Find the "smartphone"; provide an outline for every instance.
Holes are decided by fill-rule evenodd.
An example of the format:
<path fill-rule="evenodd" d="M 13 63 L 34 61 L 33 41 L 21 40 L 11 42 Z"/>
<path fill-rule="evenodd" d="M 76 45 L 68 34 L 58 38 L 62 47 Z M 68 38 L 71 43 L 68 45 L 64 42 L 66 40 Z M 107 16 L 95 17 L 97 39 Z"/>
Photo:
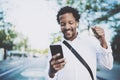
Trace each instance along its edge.
<path fill-rule="evenodd" d="M 62 47 L 61 45 L 50 45 L 50 48 L 52 56 L 58 53 L 60 53 L 60 56 L 56 59 L 60 59 L 63 58 L 63 54 Z"/>

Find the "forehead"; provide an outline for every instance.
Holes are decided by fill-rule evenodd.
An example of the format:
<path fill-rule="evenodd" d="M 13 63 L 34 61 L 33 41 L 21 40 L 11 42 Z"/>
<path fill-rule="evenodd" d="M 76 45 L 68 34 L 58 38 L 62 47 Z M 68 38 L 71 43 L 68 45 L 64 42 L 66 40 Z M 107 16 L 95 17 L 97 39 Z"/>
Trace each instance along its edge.
<path fill-rule="evenodd" d="M 72 13 L 66 13 L 64 14 L 59 16 L 59 19 L 62 20 L 75 20 L 75 19 Z"/>

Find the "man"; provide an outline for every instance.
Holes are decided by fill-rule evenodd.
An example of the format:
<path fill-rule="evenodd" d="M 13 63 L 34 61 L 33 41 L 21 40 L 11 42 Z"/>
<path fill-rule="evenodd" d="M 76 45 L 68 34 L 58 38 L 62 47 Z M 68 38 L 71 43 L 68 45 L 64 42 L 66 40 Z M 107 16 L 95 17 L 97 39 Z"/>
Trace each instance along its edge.
<path fill-rule="evenodd" d="M 99 27 L 96 26 L 93 28 L 92 29 L 95 34 L 95 37 L 91 36 L 81 36 L 77 31 L 77 29 L 79 25 L 79 20 L 80 16 L 77 10 L 74 8 L 67 6 L 62 8 L 61 8 L 57 15 L 57 20 L 60 25 L 61 30 L 63 34 L 64 39 L 60 42 L 57 44 L 60 44 L 62 47 L 64 58 L 58 59 L 57 59 L 60 55 L 60 53 L 58 53 L 50 58 L 49 65 L 49 79 L 56 80 L 96 80 L 96 71 L 97 65 L 101 66 L 102 68 L 111 69 L 112 69 L 113 65 L 113 59 L 111 47 L 108 43 L 105 38 L 105 34 L 103 29 Z M 90 67 L 93 78 L 92 77 L 88 70 L 86 68 L 77 58 L 63 42 L 64 41 L 65 41 L 69 43 L 79 54 L 85 61 L 88 65 Z"/>

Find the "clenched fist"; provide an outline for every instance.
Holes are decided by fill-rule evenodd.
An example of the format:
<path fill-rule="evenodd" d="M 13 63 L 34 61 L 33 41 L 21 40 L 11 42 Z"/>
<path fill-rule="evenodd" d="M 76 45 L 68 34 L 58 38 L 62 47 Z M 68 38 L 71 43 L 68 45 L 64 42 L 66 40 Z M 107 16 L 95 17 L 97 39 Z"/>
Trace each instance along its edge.
<path fill-rule="evenodd" d="M 104 29 L 100 27 L 94 26 L 96 27 L 92 27 L 93 33 L 94 31 L 95 36 L 100 42 L 102 47 L 107 49 L 107 47 L 108 47 L 106 42 Z"/>

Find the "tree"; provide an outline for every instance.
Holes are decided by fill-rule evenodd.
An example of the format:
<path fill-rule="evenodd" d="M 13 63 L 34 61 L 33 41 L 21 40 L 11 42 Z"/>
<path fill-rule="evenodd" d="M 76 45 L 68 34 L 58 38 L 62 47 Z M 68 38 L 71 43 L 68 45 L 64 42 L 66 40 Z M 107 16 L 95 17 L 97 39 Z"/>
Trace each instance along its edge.
<path fill-rule="evenodd" d="M 14 39 L 14 44 L 16 44 L 14 47 L 15 50 L 17 50 L 24 51 L 22 50 L 27 51 L 28 49 L 28 37 L 25 36 L 21 33 L 17 33 L 17 36 L 15 40 Z"/>
<path fill-rule="evenodd" d="M 62 0 L 58 0 L 56 1 L 59 6 L 60 4 L 60 7 L 65 6 L 70 6 L 74 7 L 78 9 L 81 15 L 81 19 L 83 19 L 86 23 L 87 21 L 88 29 L 90 26 L 88 25 L 92 25 L 97 24 L 103 22 L 111 22 L 111 17 L 114 17 L 114 21 L 116 19 L 117 21 L 120 20 L 118 17 L 116 18 L 113 16 L 119 13 L 120 11 L 120 3 L 116 0 L 112 2 L 111 0 L 111 2 L 108 0 L 65 0 L 67 1 Z M 113 20 L 112 21 L 113 23 Z"/>
<path fill-rule="evenodd" d="M 17 34 L 15 30 L 14 29 L 13 25 L 9 22 L 5 22 L 4 17 L 3 13 L 4 15 L 3 11 L 0 11 L 0 48 L 4 48 L 8 50 L 12 49 L 13 45 L 14 46 L 13 42 L 14 40 L 17 36 Z"/>
<path fill-rule="evenodd" d="M 13 40 L 14 42 L 14 40 L 17 36 L 17 34 L 15 30 L 13 29 L 13 25 L 9 22 L 5 22 L 3 12 L 4 11 L 0 10 L 0 48 L 4 48 L 4 58 L 5 60 L 7 56 L 6 51 L 8 50 L 12 50 L 12 49 L 14 45 Z"/>
<path fill-rule="evenodd" d="M 51 44 L 55 43 L 61 40 L 62 36 L 61 38 L 60 32 L 56 33 L 52 33 L 51 36 Z"/>
<path fill-rule="evenodd" d="M 112 46 L 114 57 L 116 58 L 115 60 L 120 62 L 120 58 L 118 61 L 118 59 L 120 56 L 119 52 L 120 54 L 120 17 L 119 19 L 120 13 L 120 1 L 118 0 L 110 0 L 112 1 L 108 0 L 56 0 L 56 2 L 60 7 L 65 6 L 70 6 L 74 7 L 78 9 L 81 15 L 81 21 L 83 21 L 88 25 L 84 28 L 80 30 L 82 31 L 87 30 L 89 30 L 90 26 L 97 24 L 105 24 L 109 25 L 109 29 L 110 29 L 114 32 L 114 36 L 110 39 L 112 39 Z"/>
<path fill-rule="evenodd" d="M 14 30 L 8 29 L 8 33 L 7 35 L 4 29 L 1 29 L 0 32 L 0 45 L 1 43 L 0 47 L 2 48 L 6 48 L 7 50 L 11 50 L 13 46 L 14 46 L 13 41 L 17 36 L 16 32 Z"/>
<path fill-rule="evenodd" d="M 113 37 L 112 46 L 113 51 L 114 53 L 115 61 L 116 61 L 120 62 L 120 31 L 119 29 L 119 33 Z"/>

